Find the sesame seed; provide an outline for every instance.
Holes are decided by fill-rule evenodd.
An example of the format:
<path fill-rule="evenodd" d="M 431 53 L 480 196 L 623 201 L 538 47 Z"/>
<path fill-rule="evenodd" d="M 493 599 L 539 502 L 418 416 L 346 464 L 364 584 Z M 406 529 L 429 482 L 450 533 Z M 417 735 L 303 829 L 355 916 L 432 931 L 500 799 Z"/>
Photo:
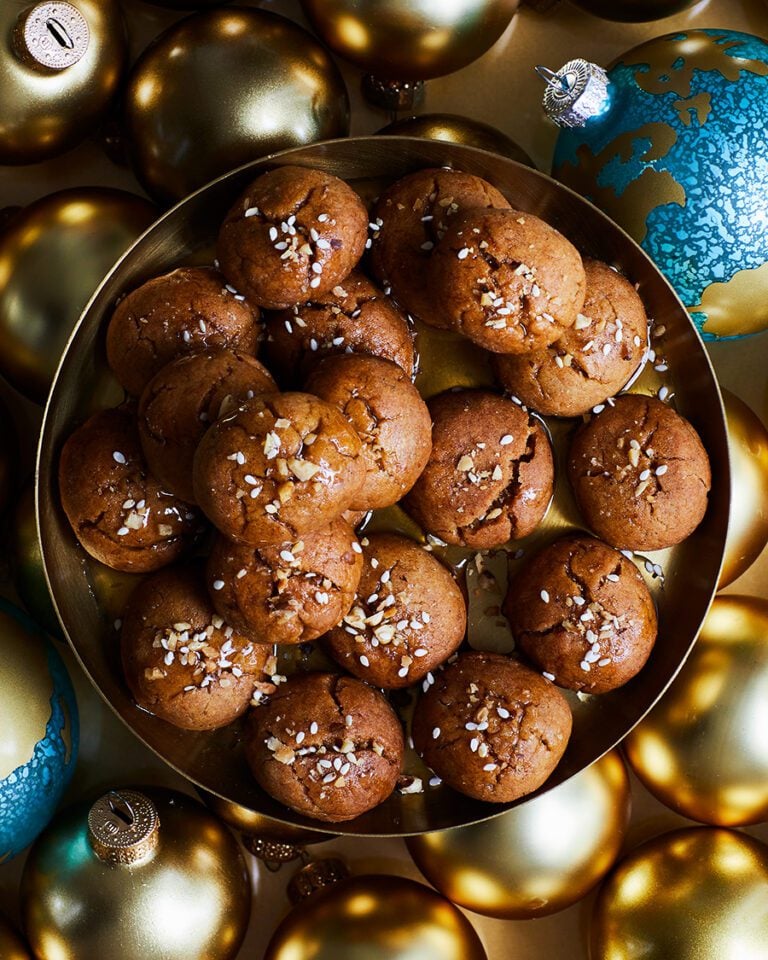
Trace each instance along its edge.
<path fill-rule="evenodd" d="M 554 682 L 555 680 L 555 675 L 551 673 L 547 672 L 542 672 L 542 676 L 548 680 Z"/>
<path fill-rule="evenodd" d="M 471 721 L 466 723 L 465 724 L 465 729 L 469 731 L 474 731 L 478 729 L 478 727 L 477 723 Z"/>
<path fill-rule="evenodd" d="M 510 433 L 505 435 L 500 438 L 500 445 L 505 446 L 511 444 L 513 441 L 513 437 Z"/>
<path fill-rule="evenodd" d="M 420 249 L 425 251 L 429 251 L 433 249 L 434 245 L 433 241 L 426 241 L 422 243 Z"/>
<path fill-rule="evenodd" d="M 320 276 L 315 275 L 311 280 L 309 286 L 314 289 L 320 286 L 321 280 Z"/>
<path fill-rule="evenodd" d="M 493 771 L 497 769 L 497 764 L 492 762 L 484 765 L 483 768 L 484 771 L 489 772 Z"/>
<path fill-rule="evenodd" d="M 467 258 L 470 252 L 469 248 L 465 247 L 458 251 L 457 256 L 458 260 L 463 260 Z"/>
<path fill-rule="evenodd" d="M 370 663 L 369 660 L 366 655 L 365 656 L 364 654 L 359 657 L 359 661 L 362 666 L 365 667 L 369 667 Z"/>
<path fill-rule="evenodd" d="M 547 590 L 541 590 L 540 596 L 543 602 L 545 603 L 549 603 L 550 601 L 550 596 Z"/>
<path fill-rule="evenodd" d="M 469 743 L 470 749 L 473 753 L 478 751 L 479 741 L 477 738 L 473 738 Z"/>
<path fill-rule="evenodd" d="M 219 591 L 225 586 L 224 581 L 220 579 L 216 579 L 212 585 L 214 590 Z"/>
<path fill-rule="evenodd" d="M 435 727 L 432 731 L 432 735 L 433 739 L 438 739 L 440 735 L 441 731 L 439 727 Z"/>
<path fill-rule="evenodd" d="M 129 532 L 129 528 L 125 526 L 123 526 L 117 531 L 117 535 L 120 536 L 124 536 L 128 534 Z"/>
<path fill-rule="evenodd" d="M 599 414 L 600 413 L 605 409 L 605 405 L 603 404 L 599 404 L 592 408 L 592 412 L 595 414 Z"/>
<path fill-rule="evenodd" d="M 667 386 L 662 386 L 658 392 L 658 396 L 661 401 L 665 401 L 669 394 L 669 390 Z"/>
<path fill-rule="evenodd" d="M 501 719 L 508 719 L 510 716 L 510 711 L 503 707 L 496 707 L 496 711 L 498 715 Z"/>
<path fill-rule="evenodd" d="M 126 458 L 124 454 L 119 451 L 114 451 L 112 455 L 115 462 L 122 465 L 126 463 Z"/>
<path fill-rule="evenodd" d="M 603 658 L 598 661 L 598 667 L 602 667 L 606 666 L 612 662 L 611 658 L 607 657 Z"/>
<path fill-rule="evenodd" d="M 663 476 L 668 470 L 668 465 L 663 464 L 656 468 L 655 473 L 656 476 Z"/>
<path fill-rule="evenodd" d="M 250 218 L 259 214 L 259 210 L 258 207 L 251 207 L 246 209 L 244 213 L 244 218 Z"/>
<path fill-rule="evenodd" d="M 352 550 L 358 554 L 362 554 L 362 548 L 358 542 L 353 540 L 352 545 Z"/>
<path fill-rule="evenodd" d="M 607 575 L 606 579 L 611 582 L 619 582 L 620 576 L 612 573 Z"/>
<path fill-rule="evenodd" d="M 319 728 L 317 722 L 313 721 L 310 726 L 310 734 L 314 735 L 317 734 Z"/>
<path fill-rule="evenodd" d="M 427 650 L 423 648 L 419 648 L 414 651 L 414 656 L 418 658 L 424 657 L 428 654 Z M 413 627 L 413 622 L 412 625 Z"/>
<path fill-rule="evenodd" d="M 640 473 L 639 478 L 640 481 L 644 481 L 650 478 L 652 472 L 648 469 L 645 469 Z"/>

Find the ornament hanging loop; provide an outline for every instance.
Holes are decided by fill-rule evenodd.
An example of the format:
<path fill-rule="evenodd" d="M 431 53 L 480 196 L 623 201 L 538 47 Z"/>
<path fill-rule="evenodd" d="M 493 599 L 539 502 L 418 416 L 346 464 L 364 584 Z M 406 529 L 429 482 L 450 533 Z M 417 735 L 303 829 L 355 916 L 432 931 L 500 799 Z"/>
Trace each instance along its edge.
<path fill-rule="evenodd" d="M 574 81 L 573 77 L 569 74 L 564 76 L 560 72 L 556 72 L 545 66 L 541 65 L 536 65 L 534 69 L 537 75 L 544 80 L 546 84 L 558 91 L 562 91 L 568 93 L 572 88 Z"/>

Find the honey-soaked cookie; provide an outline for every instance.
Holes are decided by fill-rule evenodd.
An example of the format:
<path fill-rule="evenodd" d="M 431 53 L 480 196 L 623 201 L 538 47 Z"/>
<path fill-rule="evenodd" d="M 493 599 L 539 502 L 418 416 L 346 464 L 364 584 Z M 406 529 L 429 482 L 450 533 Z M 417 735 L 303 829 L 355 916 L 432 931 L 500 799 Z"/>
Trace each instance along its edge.
<path fill-rule="evenodd" d="M 368 218 L 365 206 L 352 188 L 337 177 L 314 169 L 289 165 L 274 169 L 257 178 L 231 208 L 220 230 L 217 247 L 220 268 L 225 277 L 253 303 L 269 309 L 287 308 L 328 292 L 344 280 L 357 263 L 364 249 L 368 233 Z"/>

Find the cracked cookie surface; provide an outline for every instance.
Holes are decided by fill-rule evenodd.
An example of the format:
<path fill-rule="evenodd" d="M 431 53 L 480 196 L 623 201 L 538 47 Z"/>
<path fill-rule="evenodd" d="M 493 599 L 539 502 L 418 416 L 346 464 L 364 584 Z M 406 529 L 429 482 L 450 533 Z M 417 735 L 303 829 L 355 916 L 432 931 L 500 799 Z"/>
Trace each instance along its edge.
<path fill-rule="evenodd" d="M 509 399 L 481 390 L 463 390 L 442 394 L 430 400 L 428 406 L 433 419 L 432 452 L 424 470 L 404 502 L 405 509 L 425 530 L 448 543 L 489 550 L 531 533 L 544 517 L 552 497 L 554 475 L 551 445 L 542 424 Z"/>
<path fill-rule="evenodd" d="M 538 553 L 510 583 L 503 608 L 517 645 L 527 657 L 557 685 L 590 693 L 604 693 L 622 686 L 640 671 L 649 657 L 657 636 L 657 617 L 652 597 L 635 564 L 616 550 L 594 538 L 576 536 L 562 538 Z"/>
<path fill-rule="evenodd" d="M 568 473 L 578 506 L 587 524 L 599 537 L 618 549 L 655 550 L 675 545 L 689 536 L 702 521 L 707 508 L 711 477 L 709 458 L 694 427 L 669 406 L 656 398 L 637 394 L 627 394 L 621 396 L 577 430 L 569 450 Z"/>
<path fill-rule="evenodd" d="M 509 802 L 536 790 L 555 769 L 568 743 L 572 725 L 571 712 L 566 700 L 553 684 L 516 660 L 494 653 L 471 652 L 462 654 L 435 677 L 435 683 L 419 698 L 413 718 L 413 736 L 415 748 L 430 768 L 455 790 L 477 799 L 492 802 Z"/>

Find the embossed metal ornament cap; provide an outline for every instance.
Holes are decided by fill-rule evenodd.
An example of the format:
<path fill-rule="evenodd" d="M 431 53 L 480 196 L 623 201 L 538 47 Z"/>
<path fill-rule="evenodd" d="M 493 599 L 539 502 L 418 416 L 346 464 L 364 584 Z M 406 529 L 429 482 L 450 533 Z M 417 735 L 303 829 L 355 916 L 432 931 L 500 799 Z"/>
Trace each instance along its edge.
<path fill-rule="evenodd" d="M 101 860 L 108 863 L 130 865 L 144 859 L 156 848 L 159 838 L 160 819 L 156 808 L 150 799 L 143 794 L 130 790 L 108 792 L 94 803 L 88 814 L 88 826 L 89 840 L 94 851 Z"/>
<path fill-rule="evenodd" d="M 542 66 L 536 66 L 536 72 L 547 83 L 543 99 L 543 107 L 547 116 L 560 127 L 582 127 L 588 121 L 603 112 L 608 103 L 609 97 L 608 91 L 609 81 L 606 71 L 598 65 L 584 59 L 578 58 L 568 62 L 556 72 Z"/>
<path fill-rule="evenodd" d="M 17 55 L 28 64 L 52 71 L 60 71 L 72 66 L 82 59 L 88 49 L 90 33 L 87 21 L 78 8 L 68 2 L 41 2 L 23 13 L 18 21 L 14 37 Z"/>
<path fill-rule="evenodd" d="M 309 862 L 294 875 L 289 882 L 287 889 L 287 894 L 291 903 L 295 905 L 311 897 L 316 893 L 328 887 L 336 884 L 348 878 L 351 874 L 344 861 L 333 857 L 328 857 Z"/>

